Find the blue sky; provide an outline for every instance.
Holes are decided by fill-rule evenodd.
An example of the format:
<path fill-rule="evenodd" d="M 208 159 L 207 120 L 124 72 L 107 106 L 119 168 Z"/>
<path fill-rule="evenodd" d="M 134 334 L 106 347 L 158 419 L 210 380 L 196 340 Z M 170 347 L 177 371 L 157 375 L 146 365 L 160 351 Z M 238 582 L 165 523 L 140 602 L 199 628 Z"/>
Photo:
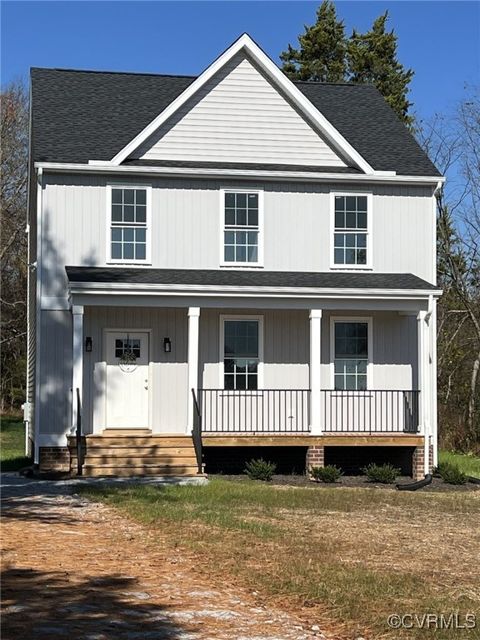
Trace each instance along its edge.
<path fill-rule="evenodd" d="M 295 45 L 304 25 L 313 23 L 318 2 L 257 2 L 253 1 L 233 2 L 152 2 L 105 2 L 41 2 L 5 1 L 1 2 L 1 73 L 2 85 L 16 78 L 27 78 L 29 66 L 135 71 L 181 74 L 198 74 L 243 31 L 249 32 L 275 61 L 289 42 Z M 354 27 L 360 30 L 368 29 L 374 18 L 388 8 L 390 15 L 390 25 L 399 35 L 399 59 L 417 72 L 412 84 L 411 98 L 419 115 L 426 117 L 435 112 L 448 112 L 465 93 L 465 83 L 478 84 L 480 64 L 480 4 L 476 2 L 412 2 L 360 1 L 337 1 L 337 12 L 345 21 L 348 33 Z"/>

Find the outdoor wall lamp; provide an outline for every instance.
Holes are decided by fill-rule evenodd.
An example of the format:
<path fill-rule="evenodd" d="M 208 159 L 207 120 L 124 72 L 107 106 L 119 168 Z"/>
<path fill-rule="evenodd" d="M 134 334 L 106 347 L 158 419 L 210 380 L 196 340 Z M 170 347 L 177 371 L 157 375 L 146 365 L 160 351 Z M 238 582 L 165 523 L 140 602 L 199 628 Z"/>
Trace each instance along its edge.
<path fill-rule="evenodd" d="M 93 345 L 92 338 L 90 337 L 86 337 L 85 342 L 85 351 L 90 353 L 92 350 Z"/>
<path fill-rule="evenodd" d="M 169 337 L 165 337 L 163 342 L 164 346 L 164 349 L 165 353 L 170 353 L 171 351 L 171 341 Z"/>

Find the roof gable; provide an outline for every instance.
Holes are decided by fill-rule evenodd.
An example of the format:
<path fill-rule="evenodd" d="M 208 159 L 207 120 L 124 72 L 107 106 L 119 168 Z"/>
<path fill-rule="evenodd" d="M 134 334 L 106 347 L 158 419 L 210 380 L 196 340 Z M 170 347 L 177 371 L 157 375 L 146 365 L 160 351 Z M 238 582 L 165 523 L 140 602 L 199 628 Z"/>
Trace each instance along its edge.
<path fill-rule="evenodd" d="M 214 161 L 256 163 L 283 163 L 287 157 L 289 165 L 308 165 L 322 167 L 346 167 L 345 161 L 319 134 L 298 110 L 261 71 L 246 53 L 240 52 L 233 57 L 142 144 L 130 156 L 143 160 L 197 161 L 202 162 Z"/>
<path fill-rule="evenodd" d="M 362 170 L 366 173 L 374 173 L 374 169 L 369 164 L 318 110 L 305 96 L 279 69 L 247 34 L 244 34 L 236 41 L 218 58 L 180 95 L 137 136 L 127 145 L 111 160 L 111 164 L 118 165 L 133 154 L 137 148 L 147 140 L 164 123 L 174 114 L 240 52 L 248 55 L 262 71 L 268 77 L 277 85 L 299 110 L 306 116 L 333 148 L 337 149 L 347 160 L 349 164 Z"/>

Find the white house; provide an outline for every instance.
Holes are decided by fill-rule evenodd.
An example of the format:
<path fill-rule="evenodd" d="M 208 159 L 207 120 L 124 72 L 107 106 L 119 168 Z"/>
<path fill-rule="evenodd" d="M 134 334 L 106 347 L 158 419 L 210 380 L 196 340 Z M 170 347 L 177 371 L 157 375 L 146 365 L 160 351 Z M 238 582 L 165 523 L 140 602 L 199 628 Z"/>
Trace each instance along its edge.
<path fill-rule="evenodd" d="M 374 87 L 362 85 L 291 82 L 248 35 L 242 35 L 198 77 L 44 69 L 31 69 L 32 101 L 29 224 L 29 332 L 27 421 L 35 460 L 41 469 L 76 470 L 75 434 L 82 435 L 85 475 L 196 474 L 203 462 L 215 469 L 216 457 L 234 453 L 236 448 L 274 448 L 285 457 L 306 454 L 308 465 L 342 456 L 346 467 L 380 451 L 385 458 L 402 459 L 414 477 L 422 477 L 437 460 L 436 387 L 436 302 L 441 292 L 436 284 L 436 191 L 444 180 Z"/>

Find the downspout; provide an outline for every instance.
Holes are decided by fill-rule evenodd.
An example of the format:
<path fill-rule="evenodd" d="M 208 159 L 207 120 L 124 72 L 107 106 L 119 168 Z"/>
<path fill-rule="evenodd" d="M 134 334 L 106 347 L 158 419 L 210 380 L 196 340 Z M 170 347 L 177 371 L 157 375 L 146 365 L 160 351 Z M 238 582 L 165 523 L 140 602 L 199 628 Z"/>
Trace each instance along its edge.
<path fill-rule="evenodd" d="M 39 465 L 39 434 L 40 402 L 40 349 L 41 327 L 41 286 L 42 264 L 42 244 L 43 246 L 42 233 L 43 179 L 43 170 L 40 166 L 37 170 L 36 227 L 37 225 L 36 252 L 36 267 L 36 328 L 35 351 L 36 356 L 35 365 L 35 422 L 34 427 L 35 431 L 34 454 L 34 464 Z"/>
<path fill-rule="evenodd" d="M 427 351 L 425 359 L 425 369 L 424 374 L 426 378 L 427 384 L 424 384 L 424 393 L 428 391 L 428 403 L 426 398 L 423 399 L 424 405 L 424 473 L 426 477 L 430 471 L 430 462 L 429 458 L 431 434 L 431 422 L 432 400 L 431 388 L 432 384 L 431 375 L 432 371 L 430 366 L 431 360 L 432 343 L 430 326 L 430 322 L 433 312 L 433 295 L 429 295 L 427 312 L 424 319 L 425 324 L 428 328 L 428 340 L 426 341 L 427 347 Z"/>

